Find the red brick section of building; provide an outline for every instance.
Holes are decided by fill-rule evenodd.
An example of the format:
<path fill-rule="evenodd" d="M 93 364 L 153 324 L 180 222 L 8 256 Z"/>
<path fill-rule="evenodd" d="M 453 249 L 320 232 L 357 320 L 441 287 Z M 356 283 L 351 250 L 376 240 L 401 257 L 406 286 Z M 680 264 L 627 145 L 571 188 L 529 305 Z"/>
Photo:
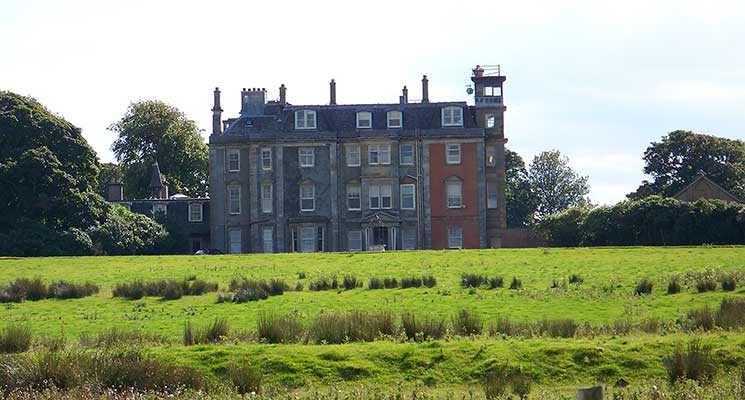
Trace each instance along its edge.
<path fill-rule="evenodd" d="M 458 226 L 462 228 L 463 236 L 463 248 L 480 248 L 479 206 L 478 185 L 477 143 L 461 143 L 461 162 L 457 164 L 450 164 L 446 163 L 445 144 L 444 143 L 429 144 L 430 162 L 430 194 L 432 237 L 432 249 L 448 249 L 448 227 Z M 457 179 L 462 182 L 462 208 L 447 208 L 447 181 Z"/>

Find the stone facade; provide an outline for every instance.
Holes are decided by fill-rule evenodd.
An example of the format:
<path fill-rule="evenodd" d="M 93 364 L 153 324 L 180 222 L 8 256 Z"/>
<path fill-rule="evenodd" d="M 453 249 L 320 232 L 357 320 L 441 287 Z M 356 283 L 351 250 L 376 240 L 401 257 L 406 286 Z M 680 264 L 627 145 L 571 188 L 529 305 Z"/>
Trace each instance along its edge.
<path fill-rule="evenodd" d="M 241 93 L 241 115 L 222 121 L 219 89 L 214 92 L 213 132 L 210 138 L 210 230 L 212 247 L 226 252 L 239 253 L 425 249 L 500 247 L 501 232 L 505 229 L 504 188 L 504 138 L 502 88 L 505 76 L 490 74 L 477 67 L 471 76 L 475 86 L 475 105 L 470 106 L 465 102 L 429 102 L 427 78 L 422 79 L 423 102 L 410 104 L 406 87 L 397 104 L 336 104 L 336 83 L 331 81 L 329 105 L 292 105 L 287 102 L 286 88 L 282 84 L 278 101 L 266 101 L 265 89 L 244 89 Z"/>

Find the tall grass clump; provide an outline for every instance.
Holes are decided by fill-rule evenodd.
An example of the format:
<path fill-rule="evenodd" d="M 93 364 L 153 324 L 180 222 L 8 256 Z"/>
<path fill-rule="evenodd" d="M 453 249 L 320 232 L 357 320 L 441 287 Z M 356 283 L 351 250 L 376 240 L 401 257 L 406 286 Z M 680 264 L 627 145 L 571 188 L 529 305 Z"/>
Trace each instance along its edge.
<path fill-rule="evenodd" d="M 495 400 L 503 398 L 504 394 L 506 393 L 509 386 L 509 380 L 510 374 L 508 365 L 498 365 L 486 373 L 482 381 L 482 385 L 484 390 L 485 396 L 487 400 Z"/>
<path fill-rule="evenodd" d="M 250 394 L 253 396 L 261 392 L 261 386 L 263 377 L 259 369 L 247 362 L 243 363 L 231 363 L 226 368 L 226 373 L 227 377 L 233 385 L 238 393 L 242 395 Z"/>
<path fill-rule="evenodd" d="M 723 298 L 715 317 L 717 327 L 718 326 L 725 329 L 736 329 L 745 326 L 745 299 L 741 298 Z"/>
<path fill-rule="evenodd" d="M 717 287 L 717 271 L 710 269 L 708 269 L 702 272 L 691 274 L 694 281 L 698 293 L 702 293 L 710 291 L 715 291 Z"/>
<path fill-rule="evenodd" d="M 511 282 L 509 288 L 515 290 L 520 289 L 522 286 L 522 284 L 521 280 L 514 276 Z"/>
<path fill-rule="evenodd" d="M 32 340 L 32 336 L 30 328 L 28 325 L 8 324 L 0 332 L 0 353 L 19 353 L 27 351 L 30 348 Z"/>
<path fill-rule="evenodd" d="M 402 325 L 402 329 L 408 340 L 423 341 L 437 339 L 441 339 L 446 333 L 447 329 L 447 325 L 444 319 L 435 317 L 426 317 L 428 318 L 418 317 L 412 313 L 404 313 L 401 315 Z"/>
<path fill-rule="evenodd" d="M 642 295 L 651 294 L 653 289 L 654 284 L 650 279 L 646 278 L 645 278 L 640 281 L 637 284 L 635 288 L 634 293 L 636 295 Z"/>
<path fill-rule="evenodd" d="M 385 289 L 394 289 L 398 287 L 399 287 L 399 283 L 397 279 L 395 278 L 384 278 L 383 281 L 383 285 Z"/>
<path fill-rule="evenodd" d="M 309 290 L 313 291 L 336 290 L 338 287 L 338 282 L 336 277 L 331 278 L 323 276 L 315 280 L 311 281 L 308 285 Z"/>
<path fill-rule="evenodd" d="M 197 344 L 207 344 L 220 342 L 223 338 L 227 336 L 229 332 L 229 324 L 225 318 L 217 318 L 203 328 L 193 328 L 190 321 L 187 321 L 184 328 L 183 343 L 186 346 Z"/>
<path fill-rule="evenodd" d="M 437 281 L 435 277 L 431 275 L 427 275 L 422 277 L 422 285 L 428 288 L 432 288 L 436 286 L 437 285 Z"/>
<path fill-rule="evenodd" d="M 77 284 L 62 280 L 51 284 L 48 286 L 48 298 L 65 299 L 76 299 L 90 296 L 99 292 L 99 287 L 92 283 L 88 282 L 81 284 Z"/>
<path fill-rule="evenodd" d="M 578 328 L 578 323 L 572 319 L 544 319 L 536 323 L 539 332 L 543 335 L 555 338 L 573 338 Z"/>
<path fill-rule="evenodd" d="M 276 344 L 279 343 L 296 343 L 300 341 L 304 332 L 302 324 L 293 317 L 289 315 L 283 316 L 277 316 L 273 314 L 265 312 L 260 312 L 258 317 L 257 326 L 257 331 L 259 339 L 268 343 Z"/>
<path fill-rule="evenodd" d="M 371 277 L 369 282 L 368 285 L 368 289 L 374 290 L 378 289 L 382 289 L 384 288 L 383 284 L 383 280 L 377 277 Z"/>
<path fill-rule="evenodd" d="M 487 279 L 487 283 L 490 289 L 500 288 L 504 286 L 504 279 L 500 276 L 493 276 L 495 277 L 490 277 Z"/>
<path fill-rule="evenodd" d="M 345 290 L 351 290 L 362 286 L 362 281 L 357 279 L 355 275 L 345 275 L 342 281 L 342 285 Z"/>
<path fill-rule="evenodd" d="M 368 312 L 355 311 L 344 313 L 322 313 L 318 315 L 310 328 L 309 334 L 315 343 L 320 343 L 337 344 L 358 341 L 364 342 L 371 341 L 383 336 L 392 336 L 395 332 L 395 326 L 392 314 L 388 312 Z"/>
<path fill-rule="evenodd" d="M 669 383 L 673 385 L 684 380 L 694 380 L 700 382 L 709 382 L 714 378 L 717 368 L 716 364 L 711 356 L 711 351 L 710 347 L 703 345 L 699 339 L 693 339 L 688 344 L 686 349 L 681 344 L 677 344 L 672 354 L 665 358 L 663 362 L 667 372 Z"/>
<path fill-rule="evenodd" d="M 190 280 L 186 278 L 181 281 L 171 279 L 146 282 L 140 280 L 136 280 L 128 283 L 117 283 L 112 291 L 112 297 L 122 297 L 131 300 L 138 300 L 145 296 L 154 297 L 161 297 L 165 300 L 175 300 L 187 295 L 200 295 L 209 292 L 216 291 L 219 286 L 215 283 L 209 283 L 198 279 Z"/>
<path fill-rule="evenodd" d="M 691 328 L 695 330 L 698 329 L 705 331 L 709 331 L 714 328 L 715 324 L 714 316 L 709 305 L 699 309 L 695 309 L 688 312 L 687 316 L 691 324 Z"/>
<path fill-rule="evenodd" d="M 10 302 L 37 301 L 47 298 L 48 292 L 46 285 L 42 282 L 40 278 L 29 279 L 27 278 L 17 278 L 15 281 L 11 282 L 6 286 L 0 287 L 0 302 Z"/>
<path fill-rule="evenodd" d="M 680 293 L 681 289 L 680 279 L 678 275 L 671 277 L 668 283 L 667 289 L 667 293 L 671 295 Z"/>
<path fill-rule="evenodd" d="M 250 302 L 267 299 L 268 297 L 281 295 L 290 290 L 290 286 L 283 280 L 276 279 L 272 279 L 268 282 L 264 280 L 256 280 L 244 278 L 232 278 L 228 288 L 235 293 L 231 296 L 218 296 L 218 302 L 224 302 L 227 300 L 231 300 L 236 303 Z"/>
<path fill-rule="evenodd" d="M 469 288 L 470 287 L 475 288 L 479 287 L 487 281 L 487 277 L 483 275 L 472 273 L 462 273 L 461 276 L 461 286 L 465 288 Z"/>
<path fill-rule="evenodd" d="M 725 274 L 723 273 L 720 279 L 722 290 L 727 291 L 735 291 L 737 284 L 737 275 L 734 273 L 729 273 Z"/>
<path fill-rule="evenodd" d="M 411 276 L 412 277 L 407 277 L 401 278 L 400 282 L 400 286 L 402 289 L 409 288 L 418 288 L 422 286 L 423 282 L 422 278 L 421 277 Z"/>
<path fill-rule="evenodd" d="M 479 335 L 482 331 L 483 326 L 479 315 L 472 311 L 463 309 L 453 316 L 452 321 L 453 329 L 455 334 L 463 336 L 475 335 Z"/>
<path fill-rule="evenodd" d="M 568 282 L 571 284 L 580 284 L 584 282 L 584 278 L 582 276 L 575 274 L 571 274 L 568 278 Z"/>

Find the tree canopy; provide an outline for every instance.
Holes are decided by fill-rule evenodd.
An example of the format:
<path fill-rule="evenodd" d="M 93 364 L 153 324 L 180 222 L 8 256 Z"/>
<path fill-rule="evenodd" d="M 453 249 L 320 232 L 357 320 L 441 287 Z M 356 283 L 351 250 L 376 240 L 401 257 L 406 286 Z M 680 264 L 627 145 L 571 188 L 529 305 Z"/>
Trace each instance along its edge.
<path fill-rule="evenodd" d="M 149 184 L 150 180 L 151 167 L 156 160 L 169 185 L 171 193 L 179 192 L 194 197 L 203 196 L 207 194 L 208 151 L 196 123 L 188 118 L 180 111 L 174 107 L 159 101 L 139 101 L 131 104 L 122 118 L 108 128 L 117 133 L 118 137 L 111 147 L 122 170 L 125 192 L 129 198 L 147 198 L 150 194 Z"/>
<path fill-rule="evenodd" d="M 568 157 L 562 156 L 558 150 L 542 152 L 535 156 L 529 167 L 528 175 L 533 196 L 536 206 L 536 217 L 542 218 L 572 207 L 588 205 L 589 201 L 586 197 L 589 192 L 588 177 L 581 176 L 571 169 Z"/>
<path fill-rule="evenodd" d="M 745 198 L 745 142 L 708 135 L 699 134 L 689 131 L 677 130 L 662 137 L 661 142 L 652 142 L 645 152 L 643 158 L 645 162 L 644 173 L 652 175 L 652 181 L 644 181 L 636 191 L 626 196 L 631 199 L 638 199 L 653 195 L 672 196 L 694 180 L 699 171 L 705 172 L 707 176 L 724 188 L 740 198 Z"/>
<path fill-rule="evenodd" d="M 508 227 L 521 227 L 530 225 L 532 223 L 536 209 L 536 205 L 532 194 L 531 185 L 524 161 L 520 155 L 513 151 L 505 148 L 506 189 L 505 187 L 506 209 L 506 221 Z"/>

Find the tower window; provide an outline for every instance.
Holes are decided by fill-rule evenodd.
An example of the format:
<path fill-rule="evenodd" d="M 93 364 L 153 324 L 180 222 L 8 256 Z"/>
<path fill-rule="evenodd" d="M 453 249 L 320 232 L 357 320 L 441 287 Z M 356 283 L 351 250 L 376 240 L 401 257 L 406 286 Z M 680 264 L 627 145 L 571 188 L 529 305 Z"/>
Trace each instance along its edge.
<path fill-rule="evenodd" d="M 493 114 L 486 114 L 485 117 L 485 127 L 488 129 L 494 128 L 495 126 L 495 115 Z"/>

